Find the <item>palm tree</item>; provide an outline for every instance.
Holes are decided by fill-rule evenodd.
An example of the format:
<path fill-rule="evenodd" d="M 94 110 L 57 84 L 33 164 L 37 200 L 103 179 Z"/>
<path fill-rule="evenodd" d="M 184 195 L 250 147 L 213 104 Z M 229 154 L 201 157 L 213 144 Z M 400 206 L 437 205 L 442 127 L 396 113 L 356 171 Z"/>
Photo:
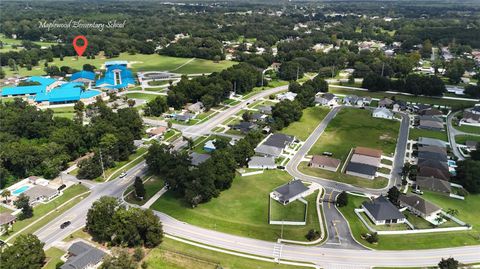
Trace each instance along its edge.
<path fill-rule="evenodd" d="M 8 197 L 12 195 L 11 194 L 10 190 L 6 189 L 2 192 L 1 196 L 5 198 L 5 203 L 9 202 L 8 201 Z"/>

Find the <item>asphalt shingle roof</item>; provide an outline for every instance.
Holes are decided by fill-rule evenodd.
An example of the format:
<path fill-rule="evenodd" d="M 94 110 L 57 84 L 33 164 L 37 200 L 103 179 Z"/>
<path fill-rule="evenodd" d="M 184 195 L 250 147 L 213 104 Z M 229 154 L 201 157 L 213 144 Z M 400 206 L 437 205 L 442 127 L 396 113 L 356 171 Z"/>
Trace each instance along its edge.
<path fill-rule="evenodd" d="M 405 218 L 403 214 L 399 211 L 397 207 L 390 202 L 385 196 L 380 196 L 372 201 L 365 201 L 363 204 L 364 208 L 378 221 L 396 219 L 401 219 Z"/>
<path fill-rule="evenodd" d="M 308 190 L 308 188 L 300 181 L 302 180 L 293 180 L 283 185 L 275 189 L 275 190 L 279 195 L 279 201 L 283 203 L 290 200 L 292 198 Z"/>

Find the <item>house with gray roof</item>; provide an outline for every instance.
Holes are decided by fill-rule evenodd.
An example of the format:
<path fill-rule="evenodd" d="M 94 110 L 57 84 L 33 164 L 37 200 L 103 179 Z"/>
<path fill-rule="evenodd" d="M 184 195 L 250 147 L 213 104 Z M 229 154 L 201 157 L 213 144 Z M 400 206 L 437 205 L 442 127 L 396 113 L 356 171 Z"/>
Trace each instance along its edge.
<path fill-rule="evenodd" d="M 258 107 L 258 110 L 260 113 L 270 115 L 272 112 L 272 107 L 270 106 L 262 106 Z"/>
<path fill-rule="evenodd" d="M 283 153 L 283 148 L 280 148 L 263 144 L 261 144 L 254 149 L 256 150 L 254 150 L 257 155 L 264 156 L 268 156 L 277 158 L 278 157 Z"/>
<path fill-rule="evenodd" d="M 380 196 L 375 199 L 370 201 L 366 201 L 362 203 L 362 207 L 365 213 L 376 225 L 380 225 L 401 223 L 405 223 L 406 219 L 404 215 L 400 212 L 398 208 L 394 205 L 384 196 Z"/>
<path fill-rule="evenodd" d="M 266 141 L 262 144 L 272 146 L 283 149 L 285 148 L 289 145 L 295 141 L 295 137 L 279 133 L 276 133 L 271 135 L 265 140 Z"/>
<path fill-rule="evenodd" d="M 248 168 L 255 169 L 275 169 L 276 167 L 275 160 L 273 157 L 257 156 L 253 156 L 248 163 Z"/>
<path fill-rule="evenodd" d="M 67 255 L 67 261 L 59 269 L 80 269 L 93 268 L 98 265 L 106 254 L 105 252 L 82 241 L 73 243 L 69 248 Z"/>
<path fill-rule="evenodd" d="M 315 98 L 315 103 L 324 106 L 332 106 L 337 105 L 338 100 L 336 96 L 334 94 L 330 93 L 326 93 L 322 95 L 317 95 Z"/>
<path fill-rule="evenodd" d="M 275 200 L 284 205 L 288 204 L 298 199 L 306 196 L 310 193 L 309 188 L 304 185 L 301 180 L 295 179 L 277 188 L 272 192 L 270 193 L 270 197 Z"/>
<path fill-rule="evenodd" d="M 191 163 L 193 166 L 197 166 L 206 161 L 212 156 L 208 154 L 197 153 L 195 152 L 190 153 Z"/>
<path fill-rule="evenodd" d="M 29 201 L 31 205 L 41 202 L 49 201 L 55 197 L 59 194 L 59 191 L 56 189 L 40 185 L 34 185 L 23 193 L 24 194 L 30 198 Z"/>
<path fill-rule="evenodd" d="M 429 138 L 423 137 L 419 137 L 417 143 L 419 147 L 424 146 L 435 146 L 443 148 L 445 148 L 447 147 L 446 142 L 438 139 Z"/>
<path fill-rule="evenodd" d="M 204 107 L 203 103 L 199 101 L 200 102 L 197 102 L 188 106 L 187 109 L 189 111 L 196 114 L 199 113 L 203 112 L 204 108 Z"/>
<path fill-rule="evenodd" d="M 379 99 L 378 106 L 381 107 L 388 107 L 392 105 L 393 105 L 394 101 L 388 98 L 384 98 L 380 100 Z"/>
<path fill-rule="evenodd" d="M 6 232 L 5 228 L 7 227 L 10 228 L 16 220 L 16 216 L 13 215 L 7 212 L 0 214 L 0 235 L 2 235 Z"/>
<path fill-rule="evenodd" d="M 429 130 L 433 130 L 440 131 L 444 129 L 444 121 L 436 116 L 421 116 L 419 119 L 419 123 L 418 128 L 423 129 Z"/>
<path fill-rule="evenodd" d="M 241 122 L 237 124 L 236 124 L 231 127 L 233 130 L 237 130 L 243 133 L 247 133 L 258 128 L 258 125 L 254 123 L 250 122 Z"/>
<path fill-rule="evenodd" d="M 418 176 L 416 178 L 416 186 L 421 189 L 428 190 L 436 192 L 445 193 L 451 193 L 451 187 L 450 182 L 443 180 L 430 177 L 426 177 Z"/>
<path fill-rule="evenodd" d="M 392 119 L 394 118 L 394 113 L 388 109 L 384 107 L 378 107 L 373 111 L 372 116 L 375 118 Z"/>
<path fill-rule="evenodd" d="M 399 202 L 401 207 L 405 207 L 412 213 L 425 219 L 433 219 L 440 213 L 442 209 L 436 205 L 424 199 L 419 196 L 412 194 L 408 194 L 404 195 L 400 195 Z"/>
<path fill-rule="evenodd" d="M 446 153 L 445 154 L 441 153 L 425 151 L 419 151 L 418 153 L 418 157 L 419 159 L 432 160 L 436 160 L 442 162 L 446 162 L 448 161 L 448 157 Z"/>
<path fill-rule="evenodd" d="M 376 174 L 377 168 L 377 167 L 366 164 L 361 163 L 349 162 L 349 163 L 346 168 L 345 173 L 349 175 L 360 177 L 368 179 L 374 179 Z"/>

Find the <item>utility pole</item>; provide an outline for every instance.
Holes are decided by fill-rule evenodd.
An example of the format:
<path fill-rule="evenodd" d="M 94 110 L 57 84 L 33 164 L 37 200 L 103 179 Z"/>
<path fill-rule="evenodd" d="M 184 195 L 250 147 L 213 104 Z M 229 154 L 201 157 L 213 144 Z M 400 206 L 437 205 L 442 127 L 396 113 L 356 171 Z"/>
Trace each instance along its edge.
<path fill-rule="evenodd" d="M 106 178 L 105 177 L 105 172 L 103 162 L 102 153 L 101 148 L 99 149 L 100 155 L 100 161 L 102 170 L 102 174 L 105 181 Z"/>
<path fill-rule="evenodd" d="M 386 63 L 382 62 L 382 68 L 381 75 L 383 78 L 384 74 L 384 70 L 385 64 Z"/>

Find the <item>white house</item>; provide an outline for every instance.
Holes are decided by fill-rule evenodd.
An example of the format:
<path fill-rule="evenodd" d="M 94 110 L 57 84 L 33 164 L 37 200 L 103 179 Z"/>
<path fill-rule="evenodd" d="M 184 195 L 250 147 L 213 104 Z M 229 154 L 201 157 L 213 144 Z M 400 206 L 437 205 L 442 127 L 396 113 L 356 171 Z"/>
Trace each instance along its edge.
<path fill-rule="evenodd" d="M 276 168 L 275 159 L 272 157 L 267 157 L 253 156 L 248 163 L 248 168 L 255 169 L 274 169 Z"/>
<path fill-rule="evenodd" d="M 373 111 L 372 116 L 376 118 L 391 119 L 393 119 L 394 115 L 391 111 L 384 107 L 381 107 L 377 108 Z"/>
<path fill-rule="evenodd" d="M 286 100 L 288 100 L 293 101 L 297 95 L 296 93 L 290 92 L 284 92 L 286 93 L 281 93 L 277 95 L 277 99 L 281 101 Z"/>

